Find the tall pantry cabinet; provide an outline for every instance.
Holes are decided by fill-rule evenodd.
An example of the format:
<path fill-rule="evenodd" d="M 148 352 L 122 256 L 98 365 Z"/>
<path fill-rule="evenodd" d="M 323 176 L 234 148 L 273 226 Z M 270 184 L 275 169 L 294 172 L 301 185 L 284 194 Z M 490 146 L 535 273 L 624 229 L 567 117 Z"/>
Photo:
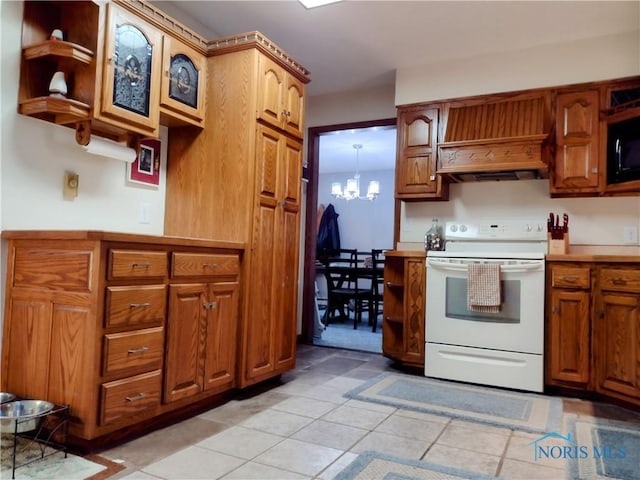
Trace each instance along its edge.
<path fill-rule="evenodd" d="M 261 34 L 254 32 L 209 43 L 207 107 L 207 126 L 201 133 L 188 129 L 170 130 L 165 234 L 244 242 L 247 246 L 243 266 L 241 301 L 238 385 L 244 387 L 265 380 L 291 369 L 295 364 L 300 222 L 301 209 L 302 143 L 304 116 L 304 86 L 309 80 L 307 71 Z"/>

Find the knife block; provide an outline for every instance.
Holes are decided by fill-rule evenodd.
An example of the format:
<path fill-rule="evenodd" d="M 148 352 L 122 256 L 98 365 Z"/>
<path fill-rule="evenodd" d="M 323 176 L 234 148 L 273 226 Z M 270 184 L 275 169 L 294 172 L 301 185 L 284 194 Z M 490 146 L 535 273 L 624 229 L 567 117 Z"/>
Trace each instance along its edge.
<path fill-rule="evenodd" d="M 564 234 L 562 239 L 552 239 L 550 234 L 548 234 L 548 254 L 561 255 L 567 254 L 569 250 L 569 237 L 568 232 Z"/>

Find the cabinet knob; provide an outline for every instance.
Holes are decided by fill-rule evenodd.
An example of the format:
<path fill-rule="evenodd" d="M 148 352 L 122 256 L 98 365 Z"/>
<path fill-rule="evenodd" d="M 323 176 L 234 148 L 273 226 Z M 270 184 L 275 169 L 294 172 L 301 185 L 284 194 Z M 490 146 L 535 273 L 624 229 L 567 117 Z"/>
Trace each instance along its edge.
<path fill-rule="evenodd" d="M 217 302 L 206 302 L 208 303 L 204 303 L 204 308 L 210 310 L 215 309 L 217 306 Z"/>
<path fill-rule="evenodd" d="M 552 313 L 556 314 L 560 312 L 560 310 L 558 306 L 553 306 L 552 309 Z"/>

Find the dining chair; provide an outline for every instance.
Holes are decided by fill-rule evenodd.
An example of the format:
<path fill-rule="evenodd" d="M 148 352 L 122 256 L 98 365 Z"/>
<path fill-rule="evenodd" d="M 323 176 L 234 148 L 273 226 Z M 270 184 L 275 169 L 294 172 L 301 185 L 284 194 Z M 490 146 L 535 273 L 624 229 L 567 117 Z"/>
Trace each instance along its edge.
<path fill-rule="evenodd" d="M 381 313 L 382 315 L 383 307 L 384 270 L 384 249 L 371 249 L 371 261 L 372 275 L 370 289 L 369 307 L 368 309 L 369 323 L 374 333 L 377 331 L 378 317 Z"/>
<path fill-rule="evenodd" d="M 332 259 L 324 268 L 324 272 L 327 285 L 327 308 L 324 318 L 325 326 L 338 319 L 349 319 L 349 312 L 352 308 L 354 315 L 354 330 L 361 321 L 363 310 L 369 298 L 369 288 L 364 287 L 358 273 L 358 258 L 356 250 L 343 249 L 341 257 Z"/>

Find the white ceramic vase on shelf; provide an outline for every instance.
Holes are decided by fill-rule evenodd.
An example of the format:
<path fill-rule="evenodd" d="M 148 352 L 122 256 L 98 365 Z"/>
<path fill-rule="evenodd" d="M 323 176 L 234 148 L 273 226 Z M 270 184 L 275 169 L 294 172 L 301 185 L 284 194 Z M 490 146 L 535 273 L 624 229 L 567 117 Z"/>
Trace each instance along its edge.
<path fill-rule="evenodd" d="M 49 87 L 50 95 L 60 97 L 66 97 L 67 93 L 67 86 L 65 80 L 65 75 L 63 71 L 58 71 L 54 73 L 54 74 L 50 82 Z"/>

